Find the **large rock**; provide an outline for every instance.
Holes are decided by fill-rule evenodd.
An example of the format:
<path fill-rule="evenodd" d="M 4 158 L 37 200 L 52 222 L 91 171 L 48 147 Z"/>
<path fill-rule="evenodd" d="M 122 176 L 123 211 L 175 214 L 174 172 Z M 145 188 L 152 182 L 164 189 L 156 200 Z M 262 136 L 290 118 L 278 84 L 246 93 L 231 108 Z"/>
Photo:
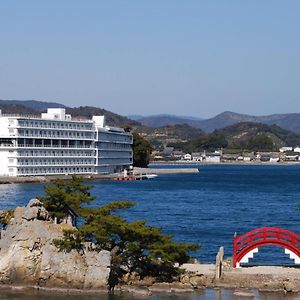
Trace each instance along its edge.
<path fill-rule="evenodd" d="M 6 229 L 1 232 L 0 247 L 0 283 L 5 284 L 33 285 L 58 288 L 97 289 L 106 288 L 110 271 L 111 254 L 107 251 L 90 251 L 88 247 L 84 247 L 83 251 L 79 252 L 75 250 L 68 252 L 59 251 L 53 244 L 53 239 L 58 239 L 62 237 L 64 229 L 73 229 L 75 228 L 67 224 L 55 224 L 50 218 L 48 213 L 42 205 L 37 199 L 32 199 L 25 208 L 18 208 L 15 210 L 14 217 Z"/>

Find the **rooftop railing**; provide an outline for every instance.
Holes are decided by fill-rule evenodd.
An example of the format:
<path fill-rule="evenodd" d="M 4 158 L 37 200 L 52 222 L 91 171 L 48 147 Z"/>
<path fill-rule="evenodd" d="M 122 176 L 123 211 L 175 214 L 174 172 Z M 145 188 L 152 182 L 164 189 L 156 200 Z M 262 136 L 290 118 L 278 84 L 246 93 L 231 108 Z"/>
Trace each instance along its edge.
<path fill-rule="evenodd" d="M 43 118 L 42 117 L 38 115 L 22 114 L 3 114 L 3 112 L 0 116 L 5 117 L 20 118 L 33 119 L 37 120 L 37 119 L 41 120 L 56 121 L 74 122 L 82 122 L 91 123 L 95 122 L 93 120 L 76 117 L 74 117 L 71 119 L 61 119 Z"/>

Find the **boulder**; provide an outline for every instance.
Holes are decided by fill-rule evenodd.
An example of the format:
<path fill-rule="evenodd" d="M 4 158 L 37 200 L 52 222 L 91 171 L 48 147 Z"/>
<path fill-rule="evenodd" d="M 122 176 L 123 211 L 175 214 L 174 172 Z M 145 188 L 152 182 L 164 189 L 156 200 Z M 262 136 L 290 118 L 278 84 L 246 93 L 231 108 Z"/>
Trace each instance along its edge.
<path fill-rule="evenodd" d="M 49 214 L 38 199 L 32 199 L 26 207 L 18 208 L 15 210 L 14 217 L 6 229 L 2 231 L 0 242 L 0 284 L 33 285 L 42 287 L 55 288 L 96 289 L 106 288 L 110 271 L 111 255 L 109 251 L 95 251 L 91 250 L 93 247 L 85 245 L 83 251 L 73 250 L 69 252 L 60 251 L 53 244 L 53 239 L 58 239 L 62 237 L 64 229 L 77 229 L 67 224 L 56 224 L 50 219 Z"/>
<path fill-rule="evenodd" d="M 22 216 L 25 220 L 30 221 L 35 219 L 44 220 L 50 220 L 50 217 L 48 211 L 44 208 L 42 203 L 40 200 L 36 199 L 31 199 L 28 204 L 25 208 Z"/>
<path fill-rule="evenodd" d="M 201 274 L 202 275 L 199 275 L 191 276 L 190 280 L 190 284 L 194 287 L 196 288 L 208 285 L 210 283 L 211 283 L 209 279 L 205 276 Z"/>

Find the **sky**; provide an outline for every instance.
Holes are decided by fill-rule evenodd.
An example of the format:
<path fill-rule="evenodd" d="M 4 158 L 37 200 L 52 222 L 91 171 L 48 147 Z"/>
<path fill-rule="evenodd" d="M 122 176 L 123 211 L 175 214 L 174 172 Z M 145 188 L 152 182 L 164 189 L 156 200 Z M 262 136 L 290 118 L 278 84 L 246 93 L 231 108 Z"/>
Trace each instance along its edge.
<path fill-rule="evenodd" d="M 276 113 L 300 112 L 300 1 L 254 0 L 249 1 L 235 0 L 179 0 L 44 0 L 0 0 L 0 99 L 30 99 L 59 102 L 69 106 L 87 105 L 101 107 L 123 115 L 149 115 L 166 113 L 207 118 L 227 110 L 248 114 L 261 115 Z"/>

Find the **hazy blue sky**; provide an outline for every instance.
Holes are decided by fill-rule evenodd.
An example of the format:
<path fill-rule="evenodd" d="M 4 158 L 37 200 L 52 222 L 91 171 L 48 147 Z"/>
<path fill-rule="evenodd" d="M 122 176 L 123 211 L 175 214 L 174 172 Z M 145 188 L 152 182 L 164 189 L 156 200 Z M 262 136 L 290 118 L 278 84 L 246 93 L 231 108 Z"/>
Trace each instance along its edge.
<path fill-rule="evenodd" d="M 93 105 L 105 108 L 121 114 L 148 114 L 166 113 L 207 117 L 226 110 L 259 115 L 282 112 L 300 112 L 300 0 L 279 1 L 273 0 L 230 1 L 172 0 L 109 0 L 105 1 L 95 0 L 34 0 L 0 0 L 0 99 L 31 99 L 57 101 L 72 106 Z"/>

